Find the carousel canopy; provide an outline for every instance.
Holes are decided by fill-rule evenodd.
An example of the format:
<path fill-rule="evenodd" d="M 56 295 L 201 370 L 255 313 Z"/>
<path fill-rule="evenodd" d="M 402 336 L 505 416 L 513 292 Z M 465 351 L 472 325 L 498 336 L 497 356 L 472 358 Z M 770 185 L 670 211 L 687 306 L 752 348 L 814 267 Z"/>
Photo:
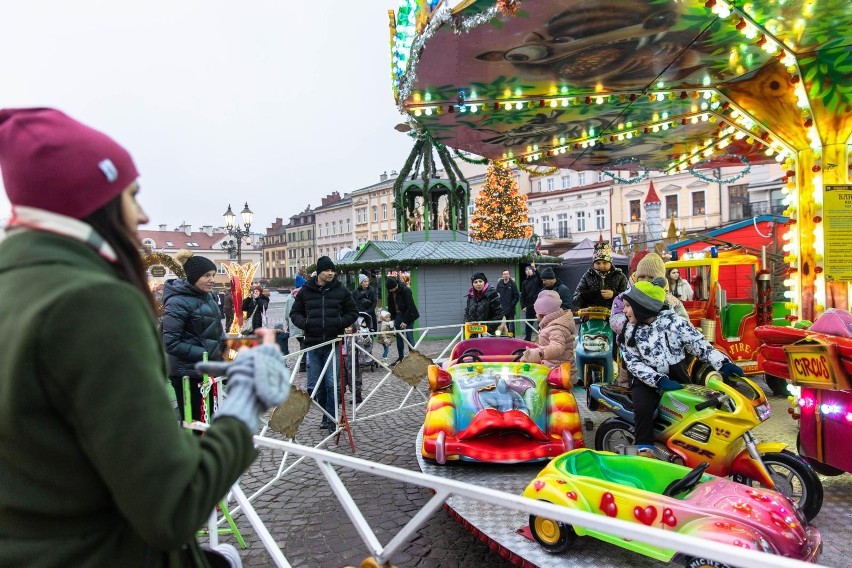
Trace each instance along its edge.
<path fill-rule="evenodd" d="M 404 0 L 392 18 L 392 60 L 396 101 L 415 128 L 427 130 L 439 143 L 499 161 L 513 161 L 521 166 L 632 171 L 653 170 L 668 171 L 778 161 L 805 149 L 848 142 L 852 128 L 852 23 L 849 0 L 680 0 L 468 0 L 464 1 Z"/>

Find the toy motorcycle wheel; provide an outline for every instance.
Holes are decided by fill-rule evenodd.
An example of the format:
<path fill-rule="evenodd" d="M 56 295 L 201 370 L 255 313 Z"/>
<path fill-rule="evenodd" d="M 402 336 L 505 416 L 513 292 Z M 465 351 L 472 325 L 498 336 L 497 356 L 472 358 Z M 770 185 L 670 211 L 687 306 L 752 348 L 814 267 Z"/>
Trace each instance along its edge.
<path fill-rule="evenodd" d="M 610 451 L 615 453 L 624 454 L 627 447 L 635 445 L 635 438 L 632 427 L 625 422 L 618 420 L 609 419 L 598 427 L 595 438 L 595 450 L 601 450 Z"/>
<path fill-rule="evenodd" d="M 775 484 L 775 490 L 790 498 L 798 507 L 809 522 L 817 515 L 821 508 L 823 500 L 823 486 L 816 473 L 805 460 L 789 451 L 785 450 L 781 452 L 761 454 L 761 458 Z M 755 480 L 737 475 L 733 480 L 751 486 L 761 485 Z"/>
<path fill-rule="evenodd" d="M 529 525 L 534 539 L 549 553 L 556 554 L 564 552 L 570 548 L 576 538 L 576 534 L 571 525 L 541 517 L 531 514 L 529 518 Z"/>

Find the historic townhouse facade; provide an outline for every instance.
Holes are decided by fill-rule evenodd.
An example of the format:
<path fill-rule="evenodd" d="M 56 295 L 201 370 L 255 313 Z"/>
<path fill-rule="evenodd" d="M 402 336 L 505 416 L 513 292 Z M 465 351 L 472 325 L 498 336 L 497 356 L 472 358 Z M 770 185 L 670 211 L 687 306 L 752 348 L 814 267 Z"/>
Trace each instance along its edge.
<path fill-rule="evenodd" d="M 313 210 L 309 205 L 304 211 L 290 217 L 290 222 L 285 226 L 287 245 L 287 253 L 286 264 L 287 276 L 294 277 L 300 269 L 304 269 L 316 263 L 315 250 L 316 246 L 315 237 L 315 215 Z"/>
<path fill-rule="evenodd" d="M 351 197 L 354 220 L 354 237 L 356 246 L 371 240 L 392 240 L 396 234 L 396 216 L 394 206 L 393 185 L 396 179 L 396 171 L 390 174 L 382 173 L 378 183 L 355 190 L 351 193 Z"/>
<path fill-rule="evenodd" d="M 316 257 L 327 256 L 335 260 L 355 247 L 352 199 L 348 193 L 342 197 L 336 191 L 322 199 L 322 205 L 314 209 L 316 226 Z"/>
<path fill-rule="evenodd" d="M 267 229 L 263 239 L 263 243 L 262 247 L 263 257 L 264 274 L 266 278 L 282 278 L 288 276 L 287 267 L 287 252 L 286 229 L 281 218 L 276 218 L 275 222 Z"/>

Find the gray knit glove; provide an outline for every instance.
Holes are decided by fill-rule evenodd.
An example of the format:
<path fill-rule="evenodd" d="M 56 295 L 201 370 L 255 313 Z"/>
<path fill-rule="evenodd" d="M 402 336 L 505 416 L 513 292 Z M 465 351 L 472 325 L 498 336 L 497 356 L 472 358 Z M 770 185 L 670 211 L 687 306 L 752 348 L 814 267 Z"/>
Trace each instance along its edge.
<path fill-rule="evenodd" d="M 227 397 L 214 416 L 213 420 L 226 416 L 230 416 L 243 421 L 252 432 L 256 431 L 259 425 L 259 415 L 271 407 L 281 405 L 290 393 L 290 371 L 286 366 L 277 345 L 261 345 L 251 349 L 240 351 L 233 363 L 211 362 L 199 362 L 195 367 L 200 372 L 216 376 L 227 375 L 226 389 Z"/>

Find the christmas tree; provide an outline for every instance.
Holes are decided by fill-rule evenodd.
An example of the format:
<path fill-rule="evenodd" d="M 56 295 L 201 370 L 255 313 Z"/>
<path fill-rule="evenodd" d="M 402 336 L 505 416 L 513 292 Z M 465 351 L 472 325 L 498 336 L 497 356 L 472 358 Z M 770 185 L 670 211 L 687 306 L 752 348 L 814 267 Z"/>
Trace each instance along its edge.
<path fill-rule="evenodd" d="M 519 193 L 518 186 L 510 169 L 493 162 L 488 165 L 485 182 L 475 201 L 475 208 L 470 224 L 470 235 L 473 240 L 491 240 L 530 237 L 533 229 L 528 225 L 527 197 Z"/>

